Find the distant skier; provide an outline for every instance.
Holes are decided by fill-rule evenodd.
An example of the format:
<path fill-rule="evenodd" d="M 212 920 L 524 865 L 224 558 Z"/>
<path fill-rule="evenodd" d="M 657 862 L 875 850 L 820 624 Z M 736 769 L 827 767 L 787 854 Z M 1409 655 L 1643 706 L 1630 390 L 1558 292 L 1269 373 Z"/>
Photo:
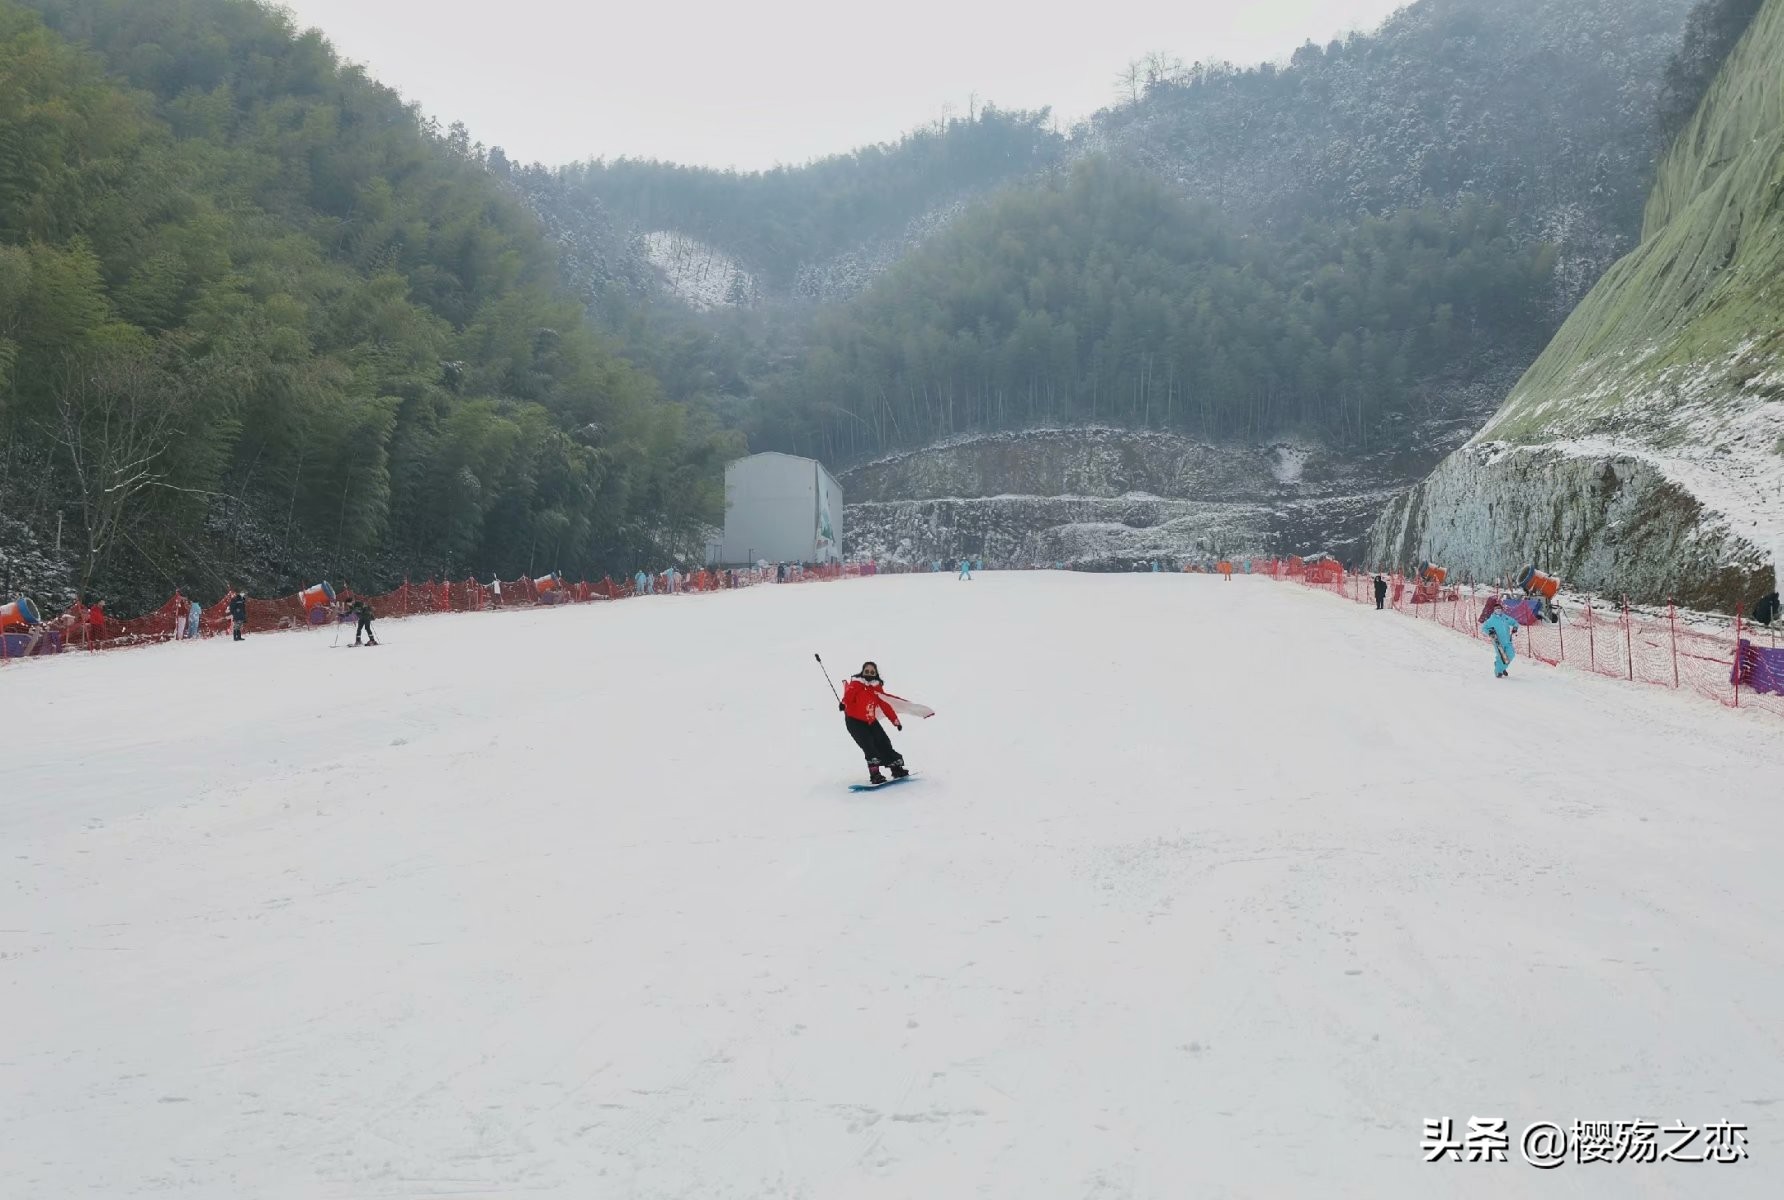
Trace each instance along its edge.
<path fill-rule="evenodd" d="M 376 614 L 363 598 L 356 597 L 352 602 L 349 611 L 355 616 L 356 624 L 354 646 L 360 645 L 362 634 L 368 645 L 375 646 L 379 644 L 373 633 L 372 624 Z"/>
<path fill-rule="evenodd" d="M 1509 668 L 1515 657 L 1514 635 L 1517 628 L 1516 623 L 1496 600 L 1489 600 L 1480 629 L 1493 645 L 1495 655 L 1494 672 L 1496 678 L 1508 677 Z"/>
<path fill-rule="evenodd" d="M 971 581 L 972 577 L 972 563 L 970 559 L 962 558 L 959 563 L 959 573 L 958 577 L 960 580 Z"/>
<path fill-rule="evenodd" d="M 902 725 L 896 711 L 888 699 L 876 663 L 870 661 L 863 664 L 858 674 L 847 681 L 839 708 L 845 715 L 845 723 L 849 733 L 865 755 L 870 783 L 877 785 L 887 782 L 881 772 L 882 765 L 890 769 L 893 779 L 902 779 L 909 774 L 902 757 L 896 751 L 878 718 L 881 712 L 902 732 Z"/>
<path fill-rule="evenodd" d="M 1377 609 L 1384 610 L 1385 602 L 1388 591 L 1388 583 L 1382 574 L 1376 573 L 1373 578 L 1374 595 Z"/>
<path fill-rule="evenodd" d="M 227 611 L 232 623 L 232 640 L 239 642 L 244 639 L 247 616 L 247 596 L 244 592 L 232 590 L 227 603 Z"/>
<path fill-rule="evenodd" d="M 187 619 L 187 639 L 196 639 L 200 636 L 202 613 L 202 607 L 197 600 L 193 599 L 190 603 Z"/>
<path fill-rule="evenodd" d="M 498 575 L 492 574 L 492 582 L 490 586 L 493 607 L 498 609 L 502 607 L 502 595 L 501 582 Z"/>

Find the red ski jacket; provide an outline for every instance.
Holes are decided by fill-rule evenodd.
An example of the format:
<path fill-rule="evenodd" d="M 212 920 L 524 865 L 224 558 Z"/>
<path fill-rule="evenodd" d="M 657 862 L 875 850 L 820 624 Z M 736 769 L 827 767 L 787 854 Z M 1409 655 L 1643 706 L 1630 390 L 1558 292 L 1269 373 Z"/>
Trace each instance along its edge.
<path fill-rule="evenodd" d="M 857 676 L 848 680 L 845 686 L 842 699 L 845 714 L 850 718 L 861 721 L 872 722 L 877 721 L 877 712 L 882 710 L 896 727 L 901 724 L 895 709 L 889 704 L 883 692 L 883 684 L 866 682 Z"/>

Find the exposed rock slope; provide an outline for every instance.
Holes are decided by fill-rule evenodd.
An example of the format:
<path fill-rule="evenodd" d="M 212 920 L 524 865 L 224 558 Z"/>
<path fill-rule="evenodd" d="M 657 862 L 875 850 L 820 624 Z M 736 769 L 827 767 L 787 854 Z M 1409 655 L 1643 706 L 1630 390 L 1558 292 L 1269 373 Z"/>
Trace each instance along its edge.
<path fill-rule="evenodd" d="M 1664 159 L 1647 210 L 1642 242 L 1593 289 L 1483 431 L 1383 514 L 1370 539 L 1377 559 L 1404 560 L 1427 554 L 1487 578 L 1534 559 L 1585 588 L 1723 607 L 1772 587 L 1784 531 L 1784 70 L 1784 0 L 1767 0 L 1692 120 Z"/>

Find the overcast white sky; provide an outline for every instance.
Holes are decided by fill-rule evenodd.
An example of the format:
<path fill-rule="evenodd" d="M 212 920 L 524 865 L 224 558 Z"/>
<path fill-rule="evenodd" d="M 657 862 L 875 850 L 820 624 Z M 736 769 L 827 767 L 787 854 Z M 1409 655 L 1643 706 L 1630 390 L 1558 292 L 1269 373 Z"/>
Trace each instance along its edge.
<path fill-rule="evenodd" d="M 1076 0 L 1068 6 L 963 0 L 690 0 L 636 0 L 285 0 L 302 24 L 320 27 L 344 56 L 360 63 L 445 123 L 463 119 L 477 140 L 505 147 L 512 159 L 552 163 L 625 155 L 746 169 L 798 162 L 895 137 L 952 109 L 963 114 L 972 94 L 1012 109 L 1051 105 L 1066 124 L 1110 103 L 1119 68 L 1151 49 L 1165 50 L 1187 61 L 1223 58 L 1245 63 L 1281 58 L 1308 38 L 1322 42 L 1353 28 L 1371 29 L 1406 0 Z"/>

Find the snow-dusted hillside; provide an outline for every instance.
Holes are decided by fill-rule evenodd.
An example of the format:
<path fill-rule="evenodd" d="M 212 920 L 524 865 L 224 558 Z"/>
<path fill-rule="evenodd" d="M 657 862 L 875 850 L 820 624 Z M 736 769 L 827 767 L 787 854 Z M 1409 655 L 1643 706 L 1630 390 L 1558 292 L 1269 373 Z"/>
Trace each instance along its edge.
<path fill-rule="evenodd" d="M 1420 0 L 1399 10 L 1376 31 L 1298 49 L 1289 63 L 1244 72 L 1222 64 L 1160 69 L 1138 101 L 1096 114 L 1088 147 L 1131 162 L 1240 220 L 1280 229 L 1427 204 L 1450 205 L 1472 196 L 1505 206 L 1521 239 L 1553 244 L 1558 260 L 1550 302 L 1558 320 L 1633 242 L 1654 151 L 1654 114 L 1668 58 L 1675 53 L 1692 0 Z"/>
<path fill-rule="evenodd" d="M 1495 683 L 1481 644 L 1266 580 L 995 572 L 973 580 L 894 578 L 391 623 L 378 650 L 330 649 L 328 632 L 259 636 L 4 666 L 0 693 L 58 735 L 14 738 L 0 761 L 0 991 L 0 1192 L 12 1198 L 177 1196 L 189 1200 L 458 1196 L 576 1200 L 1208 1197 L 1502 1200 L 1554 1181 L 1584 1200 L 1772 1197 L 1768 1108 L 1784 1066 L 1765 999 L 1784 994 L 1784 810 L 1758 781 L 1784 777 L 1784 743 L 1771 719 L 1580 674 L 1522 669 Z M 1521 1163 L 1516 1134 L 1532 1122 L 1579 1119 L 1747 1123 L 1753 1159 L 1735 1164 L 1566 1164 L 1552 1178 Z M 892 792 L 848 794 L 863 767 L 810 655 L 843 667 L 874 656 L 894 689 L 939 711 L 893 736 L 920 778 Z M 1507 1119 L 1510 1163 L 1425 1163 L 1425 1120 Z M 1545 736 L 1541 753 L 1509 755 L 1481 721 L 1497 705 Z"/>
<path fill-rule="evenodd" d="M 1487 578 L 1534 559 L 1592 590 L 1727 608 L 1774 587 L 1784 538 L 1784 189 L 1784 0 L 1768 0 L 1659 171 L 1641 246 L 1612 269 L 1581 305 L 1478 438 L 1384 515 L 1371 538 L 1376 557 L 1404 561 L 1426 553 Z"/>
<path fill-rule="evenodd" d="M 659 230 L 645 234 L 643 240 L 649 262 L 657 269 L 671 293 L 699 312 L 721 307 L 741 307 L 752 303 L 758 297 L 758 288 L 753 278 L 735 259 L 696 238 L 675 231 Z"/>

